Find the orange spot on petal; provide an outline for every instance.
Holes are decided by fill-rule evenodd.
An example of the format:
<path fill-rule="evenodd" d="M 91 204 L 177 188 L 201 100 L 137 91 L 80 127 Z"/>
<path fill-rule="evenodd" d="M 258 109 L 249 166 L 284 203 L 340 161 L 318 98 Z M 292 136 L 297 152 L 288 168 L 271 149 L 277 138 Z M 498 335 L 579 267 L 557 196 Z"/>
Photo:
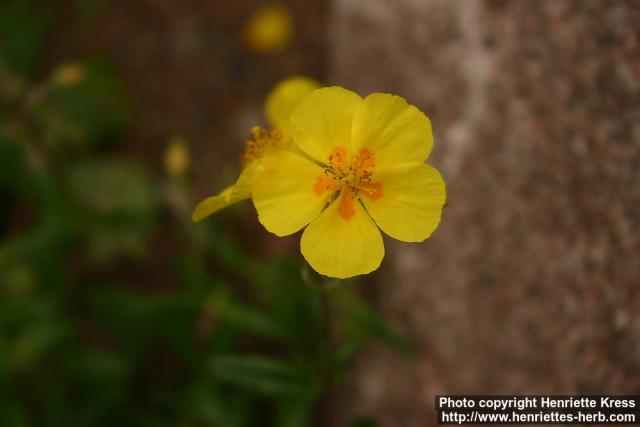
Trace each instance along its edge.
<path fill-rule="evenodd" d="M 321 196 L 325 193 L 329 191 L 333 191 L 338 189 L 338 183 L 334 177 L 326 175 L 322 175 L 318 178 L 314 184 L 313 191 L 317 196 Z"/>
<path fill-rule="evenodd" d="M 381 183 L 363 183 L 359 185 L 360 193 L 367 196 L 374 201 L 379 199 L 383 194 L 383 189 Z"/>
<path fill-rule="evenodd" d="M 371 169 L 375 166 L 375 162 L 374 157 L 372 153 L 369 149 L 363 149 L 358 152 L 356 159 L 356 168 L 358 172 L 366 171 Z"/>
<path fill-rule="evenodd" d="M 340 198 L 338 210 L 339 213 L 342 218 L 348 221 L 355 215 L 355 209 L 353 196 L 351 192 L 347 190 L 343 192 L 342 196 Z"/>

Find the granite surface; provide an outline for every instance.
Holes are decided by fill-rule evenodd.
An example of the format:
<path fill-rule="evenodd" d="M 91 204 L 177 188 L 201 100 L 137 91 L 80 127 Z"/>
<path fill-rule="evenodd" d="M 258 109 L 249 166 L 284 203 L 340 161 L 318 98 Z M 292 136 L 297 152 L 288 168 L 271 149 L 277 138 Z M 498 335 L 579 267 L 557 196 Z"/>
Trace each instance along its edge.
<path fill-rule="evenodd" d="M 374 414 L 381 426 L 423 426 L 435 424 L 433 394 L 460 393 L 638 394 L 640 390 L 640 25 L 640 1 L 605 1 L 335 0 L 331 18 L 330 81 L 364 93 L 384 91 L 400 94 L 431 116 L 437 142 L 430 162 L 442 170 L 448 185 L 448 202 L 440 229 L 422 245 L 391 244 L 377 285 L 378 305 L 390 321 L 416 343 L 417 351 L 409 359 L 374 345 L 358 360 L 356 378 L 335 392 L 334 403 L 339 408 L 333 424 L 340 427 L 357 414 Z"/>

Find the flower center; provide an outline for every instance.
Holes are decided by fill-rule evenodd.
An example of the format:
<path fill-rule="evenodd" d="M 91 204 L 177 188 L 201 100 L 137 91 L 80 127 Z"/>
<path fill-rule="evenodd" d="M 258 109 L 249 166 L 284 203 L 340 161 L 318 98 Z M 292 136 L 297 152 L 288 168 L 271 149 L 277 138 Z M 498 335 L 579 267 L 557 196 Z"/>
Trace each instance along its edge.
<path fill-rule="evenodd" d="M 336 197 L 340 197 L 340 204 L 338 210 L 343 219 L 350 220 L 355 214 L 355 204 L 362 194 L 373 200 L 378 200 L 382 195 L 382 184 L 377 182 L 372 182 L 372 174 L 375 167 L 374 157 L 370 150 L 366 149 L 359 150 L 351 159 L 347 147 L 336 147 L 331 152 L 328 158 L 328 164 L 324 169 L 323 175 L 317 178 L 313 190 L 316 195 L 321 196 L 328 192 L 334 193 Z"/>
<path fill-rule="evenodd" d="M 251 134 L 245 143 L 245 147 L 241 154 L 241 162 L 245 167 L 254 161 L 274 152 L 284 148 L 284 139 L 282 134 L 277 130 L 270 130 L 264 129 L 258 126 L 254 126 L 251 130 Z"/>

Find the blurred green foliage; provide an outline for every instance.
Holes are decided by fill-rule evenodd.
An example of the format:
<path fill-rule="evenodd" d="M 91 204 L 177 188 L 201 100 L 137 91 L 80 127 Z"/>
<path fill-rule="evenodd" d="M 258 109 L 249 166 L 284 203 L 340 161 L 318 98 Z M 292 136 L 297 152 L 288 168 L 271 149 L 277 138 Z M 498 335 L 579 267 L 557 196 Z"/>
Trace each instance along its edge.
<path fill-rule="evenodd" d="M 1 69 L 18 74 L 30 75 L 34 71 L 43 48 L 42 40 L 50 21 L 50 12 L 37 2 L 21 1 L 5 1 L 0 3 L 0 49 L 2 53 L 0 60 Z"/>
<path fill-rule="evenodd" d="M 51 14 L 39 2 L 13 1 L 0 3 L 0 426 L 275 426 L 311 426 L 333 384 L 346 378 L 349 363 L 364 343 L 376 337 L 402 349 L 404 345 L 383 323 L 349 283 L 331 287 L 303 269 L 298 257 L 255 259 L 225 229 L 226 215 L 196 226 L 189 220 L 190 203 L 188 179 L 153 176 L 143 165 L 122 157 L 117 141 L 128 124 L 127 97 L 113 71 L 102 61 L 62 65 L 41 76 L 40 54 Z M 363 417 L 353 425 L 374 426 L 374 422 Z"/>

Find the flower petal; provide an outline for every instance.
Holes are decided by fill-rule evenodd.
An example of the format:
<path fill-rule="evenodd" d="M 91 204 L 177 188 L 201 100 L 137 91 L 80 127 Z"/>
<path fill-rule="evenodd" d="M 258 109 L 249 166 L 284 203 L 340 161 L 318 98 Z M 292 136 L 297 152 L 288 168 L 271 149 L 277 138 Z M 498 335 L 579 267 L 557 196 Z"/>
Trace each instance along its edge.
<path fill-rule="evenodd" d="M 438 170 L 429 165 L 421 163 L 405 163 L 373 174 L 372 181 L 381 183 L 381 194 L 378 198 L 362 197 L 361 199 L 369 213 L 384 232 L 393 238 L 408 242 L 420 242 L 429 237 L 439 224 L 441 217 L 442 209 L 446 199 L 445 183 Z"/>
<path fill-rule="evenodd" d="M 294 22 L 292 14 L 287 8 L 282 5 L 276 4 L 268 4 L 259 8 L 247 22 L 244 31 L 245 44 L 248 49 L 259 54 L 274 54 L 279 52 L 286 48 L 290 43 L 293 37 L 294 29 Z"/>
<path fill-rule="evenodd" d="M 433 143 L 433 138 L 430 120 L 420 110 L 409 104 L 401 97 L 389 94 L 375 93 L 366 97 L 356 110 L 354 114 L 352 140 L 352 147 L 355 152 L 364 149 L 369 149 L 373 154 L 377 168 L 385 168 L 397 164 L 409 162 L 424 162 L 428 157 L 431 151 Z"/>
<path fill-rule="evenodd" d="M 271 127 L 280 131 L 287 140 L 290 136 L 290 126 L 289 121 L 291 113 L 296 106 L 309 94 L 320 87 L 316 80 L 302 76 L 294 76 L 280 82 L 272 89 L 267 98 L 265 104 L 265 115 Z"/>
<path fill-rule="evenodd" d="M 267 230 L 279 236 L 289 235 L 299 230 L 320 214 L 331 193 L 329 192 L 319 195 L 314 192 L 314 186 L 317 180 L 323 173 L 323 169 L 312 161 L 306 158 L 288 151 L 281 151 L 262 159 L 253 181 L 252 188 L 253 201 L 258 213 L 259 220 Z"/>
<path fill-rule="evenodd" d="M 306 153 L 314 159 L 326 164 L 331 151 L 337 147 L 350 148 L 351 144 L 352 121 L 354 112 L 358 106 L 362 103 L 362 99 L 354 92 L 338 87 L 328 87 L 314 91 L 309 95 L 293 110 L 290 120 L 294 141 Z"/>
<path fill-rule="evenodd" d="M 341 198 L 335 201 L 316 219 L 305 229 L 301 239 L 301 252 L 307 261 L 318 273 L 335 278 L 345 278 L 370 272 L 378 268 L 384 256 L 384 247 L 381 232 L 359 202 L 352 204 L 354 211 L 347 216 L 340 212 L 340 207 L 344 205 Z"/>
<path fill-rule="evenodd" d="M 242 172 L 234 185 L 228 187 L 217 195 L 208 197 L 197 205 L 192 214 L 192 221 L 198 222 L 226 207 L 251 197 L 251 183 L 256 172 L 259 161 L 254 161 L 245 168 Z"/>

